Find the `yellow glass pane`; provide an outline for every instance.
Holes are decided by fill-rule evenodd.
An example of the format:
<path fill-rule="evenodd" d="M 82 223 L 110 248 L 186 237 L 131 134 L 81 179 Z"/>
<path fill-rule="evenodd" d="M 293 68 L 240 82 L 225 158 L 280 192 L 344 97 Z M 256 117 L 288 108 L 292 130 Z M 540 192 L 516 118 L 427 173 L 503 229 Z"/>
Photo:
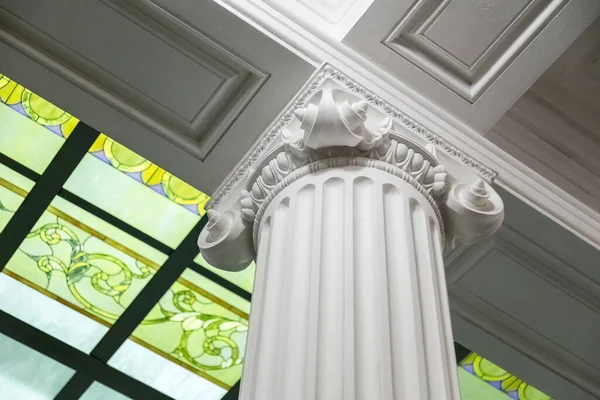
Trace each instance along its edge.
<path fill-rule="evenodd" d="M 4 75 L 0 75 L 0 152 L 40 174 L 43 173 L 64 142 L 78 124 L 79 120 L 13 81 Z"/>
<path fill-rule="evenodd" d="M 227 390 L 240 379 L 247 335 L 249 303 L 215 284 L 211 281 L 190 270 L 186 270 L 135 330 L 131 338 L 138 343 L 197 374 L 207 380 Z"/>
<path fill-rule="evenodd" d="M 9 168 L 1 164 L 0 165 L 0 232 L 2 232 L 19 207 L 34 184 L 32 181 Z"/>
<path fill-rule="evenodd" d="M 204 213 L 204 206 L 210 197 L 193 188 L 164 170 L 106 136 L 102 133 L 66 183 L 65 188 L 122 220 L 155 238 L 168 246 L 175 248 L 198 222 Z"/>
<path fill-rule="evenodd" d="M 256 270 L 256 267 L 254 262 L 249 265 L 246 269 L 238 272 L 231 272 L 222 270 L 211 265 L 204 259 L 200 253 L 193 259 L 197 264 L 213 272 L 239 287 L 250 293 L 252 293 L 254 282 L 254 278 Z"/>
<path fill-rule="evenodd" d="M 109 326 L 120 316 L 167 258 L 165 255 L 61 198 L 57 197 L 42 215 L 4 270 L 5 273 L 36 290 L 64 304 L 105 325 Z"/>
<path fill-rule="evenodd" d="M 209 199 L 209 196 L 176 177 L 110 138 L 103 134 L 101 134 L 96 141 L 90 150 L 93 155 L 122 172 L 126 174 L 133 179 L 149 187 L 158 193 L 166 197 L 175 203 L 185 207 L 188 211 L 201 216 L 205 214 L 205 206 Z"/>

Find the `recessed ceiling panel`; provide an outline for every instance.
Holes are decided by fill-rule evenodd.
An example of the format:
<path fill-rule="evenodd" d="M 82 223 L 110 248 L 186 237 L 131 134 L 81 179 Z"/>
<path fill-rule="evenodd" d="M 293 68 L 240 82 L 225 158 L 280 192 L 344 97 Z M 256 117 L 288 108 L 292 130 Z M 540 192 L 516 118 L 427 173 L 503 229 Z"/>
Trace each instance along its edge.
<path fill-rule="evenodd" d="M 114 97 L 115 105 L 132 118 L 196 157 L 204 159 L 268 77 L 266 73 L 259 70 L 220 46 L 202 32 L 180 22 L 149 1 L 137 1 L 87 0 L 83 1 L 60 0 L 36 3 L 36 13 L 31 13 L 31 4 L 23 2 L 12 3 L 5 11 L 5 24 L 21 30 L 28 37 L 43 41 L 47 48 L 61 53 L 84 69 Z M 25 29 L 20 20 L 26 20 L 33 25 Z M 76 34 L 72 32 L 79 27 L 86 27 Z"/>
<path fill-rule="evenodd" d="M 477 99 L 510 64 L 562 8 L 568 0 L 488 0 L 480 2 L 449 0 L 418 0 L 402 18 L 389 36 L 383 42 L 393 51 L 471 103 Z"/>
<path fill-rule="evenodd" d="M 377 64 L 392 77 L 412 90 L 405 91 L 419 101 L 427 100 L 436 104 L 461 122 L 482 133 L 487 132 L 498 119 L 517 99 L 584 30 L 600 12 L 600 3 L 593 0 L 485 0 L 478 1 L 457 0 L 379 0 L 374 3 L 344 39 L 343 43 L 363 57 L 366 62 Z"/>

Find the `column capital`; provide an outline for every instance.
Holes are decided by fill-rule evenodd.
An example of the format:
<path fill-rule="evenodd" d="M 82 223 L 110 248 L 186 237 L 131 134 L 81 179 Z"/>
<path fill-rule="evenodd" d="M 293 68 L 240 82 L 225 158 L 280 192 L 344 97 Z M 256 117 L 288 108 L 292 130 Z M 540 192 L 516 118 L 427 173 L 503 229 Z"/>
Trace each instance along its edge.
<path fill-rule="evenodd" d="M 198 243 L 205 259 L 215 266 L 230 270 L 241 270 L 255 258 L 254 249 L 262 211 L 279 190 L 301 176 L 327 168 L 352 165 L 382 169 L 381 165 L 387 165 L 389 171 L 411 183 L 434 205 L 441 210 L 440 224 L 446 232 L 445 237 L 448 248 L 452 248 L 459 242 L 469 244 L 492 235 L 501 225 L 503 217 L 503 203 L 491 186 L 496 175 L 494 171 L 428 130 L 423 126 L 326 64 L 315 76 L 271 129 L 259 139 L 253 149 L 215 194 L 208 206 L 209 222 L 199 237 Z"/>

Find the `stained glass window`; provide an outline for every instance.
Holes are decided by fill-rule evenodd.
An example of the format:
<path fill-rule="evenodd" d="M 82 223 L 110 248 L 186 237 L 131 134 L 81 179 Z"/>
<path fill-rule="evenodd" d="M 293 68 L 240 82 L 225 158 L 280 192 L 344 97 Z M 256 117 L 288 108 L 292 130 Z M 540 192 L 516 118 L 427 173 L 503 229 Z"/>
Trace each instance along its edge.
<path fill-rule="evenodd" d="M 37 221 L 0 274 L 0 309 L 81 351 L 90 353 L 111 328 L 168 258 L 166 247 L 176 248 L 205 214 L 204 206 L 210 197 L 105 135 L 101 133 L 63 187 L 48 208 L 40 207 Z M 191 270 L 186 270 L 171 287 L 110 359 L 110 365 L 177 399 L 219 400 L 240 378 L 245 349 L 250 302 Z M 11 218 L 18 218 L 18 208 L 34 186 L 34 182 L 11 169 L 30 175 L 12 164 L 7 157 L 42 176 L 56 154 L 74 132 L 79 120 L 6 77 L 0 74 L 0 151 L 4 156 L 0 158 L 0 234 Z M 10 382 L 0 375 L 0 385 L 9 385 L 10 389 L 0 387 L 0 398 L 5 392 L 14 398 L 53 398 L 74 373 L 67 367 L 65 377 L 49 382 L 27 381 L 23 375 Z M 94 382 L 81 397 L 88 400 L 104 398 L 127 399 L 110 387 Z M 244 289 L 251 292 L 254 272 L 251 268 L 242 274 L 217 273 Z M 88 202 L 121 220 L 108 222 L 102 219 L 103 215 Z M 162 247 L 138 233 L 131 226 L 166 245 Z M 57 375 L 61 366 L 54 362 Z M 193 252 L 187 262 L 193 264 Z"/>
<path fill-rule="evenodd" d="M 523 400 L 552 400 L 549 396 L 524 382 L 520 379 L 479 355 L 475 353 L 471 353 L 459 363 L 459 368 L 472 375 L 494 388 L 499 392 L 504 394 L 506 399 Z M 463 400 L 478 400 L 482 397 L 463 397 Z"/>
<path fill-rule="evenodd" d="M 33 182 L 7 167 L 1 164 L 0 165 L 0 231 L 1 233 L 7 224 L 19 207 L 33 186 Z"/>
<path fill-rule="evenodd" d="M 0 334 L 0 390 L 0 399 L 52 400 L 75 372 L 67 367 L 5 336 Z"/>
<path fill-rule="evenodd" d="M 144 158 L 104 135 L 100 135 L 90 150 L 65 184 L 65 188 L 167 245 L 174 248 L 178 245 L 205 212 L 203 208 L 209 197 Z"/>
<path fill-rule="evenodd" d="M 214 388 L 228 389 L 240 379 L 244 354 L 248 323 L 249 303 L 196 273 L 190 270 L 186 270 L 133 333 L 131 340 L 144 348 L 149 349 L 196 375 L 199 380 L 207 381 L 199 385 L 206 388 L 217 397 L 202 397 L 202 399 L 219 399 L 218 394 L 222 395 L 221 391 Z M 133 358 L 129 352 L 145 353 L 129 343 L 128 350 L 121 348 L 109 363 L 117 368 L 131 370 L 129 363 Z M 156 387 L 169 395 L 175 397 L 173 393 L 164 388 Z M 139 372 L 132 372 L 137 379 L 142 379 Z M 148 370 L 142 373 L 152 374 Z M 189 376 L 188 372 L 181 377 Z"/>
<path fill-rule="evenodd" d="M 79 121 L 74 117 L 18 84 L 4 75 L 0 75 L 0 152 L 41 175 Z"/>
<path fill-rule="evenodd" d="M 250 293 L 252 293 L 254 282 L 255 271 L 256 267 L 254 262 L 242 271 L 234 272 L 225 271 L 212 266 L 204 259 L 199 252 L 194 261 L 199 265 L 210 270 L 230 282 Z"/>
<path fill-rule="evenodd" d="M 103 325 L 108 326 L 115 322 L 166 259 L 165 255 L 63 199 L 58 196 L 43 214 L 30 233 L 10 260 L 3 272 L 16 280 Z M 69 332 L 60 333 L 59 338 L 68 342 Z M 34 319 L 34 325 L 44 324 L 42 320 Z M 54 315 L 55 322 L 59 321 L 59 315 Z M 80 349 L 89 351 L 89 346 Z"/>

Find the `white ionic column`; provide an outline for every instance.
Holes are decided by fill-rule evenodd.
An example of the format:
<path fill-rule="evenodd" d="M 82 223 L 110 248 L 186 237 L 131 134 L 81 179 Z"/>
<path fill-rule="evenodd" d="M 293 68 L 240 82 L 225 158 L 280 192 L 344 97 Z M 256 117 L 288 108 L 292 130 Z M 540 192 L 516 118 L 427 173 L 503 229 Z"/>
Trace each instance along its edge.
<path fill-rule="evenodd" d="M 451 145 L 427 133 L 407 119 L 401 127 L 392 118 L 368 107 L 384 103 L 344 77 L 342 81 L 351 91 L 332 85 L 340 75 L 334 71 L 303 99 L 302 104 L 281 119 L 288 128 L 265 144 L 260 144 L 223 187 L 228 196 L 217 194 L 209 212 L 210 219 L 197 241 L 206 261 L 225 270 L 240 270 L 256 258 L 257 268 L 241 387 L 242 400 L 459 400 L 453 343 L 443 263 L 443 250 L 453 249 L 458 242 L 467 245 L 491 236 L 503 221 L 503 204 L 497 193 L 479 176 L 493 177 L 493 172 Z M 408 123 L 412 130 L 426 133 L 431 142 L 427 144 L 403 127 Z M 440 160 L 434 142 L 446 152 Z M 388 113 L 395 114 L 391 106 L 384 106 Z M 367 93 L 363 99 L 355 97 L 360 93 Z"/>
<path fill-rule="evenodd" d="M 442 256 L 442 238 L 437 207 L 431 197 L 411 184 L 408 174 L 389 166 L 396 174 L 369 167 L 350 166 L 330 168 L 311 173 L 291 183 L 276 194 L 261 215 L 257 263 L 257 269 L 246 358 L 240 398 L 244 400 L 290 400 L 325 399 L 337 400 L 406 399 L 459 399 L 456 378 L 456 366 L 446 293 Z"/>

